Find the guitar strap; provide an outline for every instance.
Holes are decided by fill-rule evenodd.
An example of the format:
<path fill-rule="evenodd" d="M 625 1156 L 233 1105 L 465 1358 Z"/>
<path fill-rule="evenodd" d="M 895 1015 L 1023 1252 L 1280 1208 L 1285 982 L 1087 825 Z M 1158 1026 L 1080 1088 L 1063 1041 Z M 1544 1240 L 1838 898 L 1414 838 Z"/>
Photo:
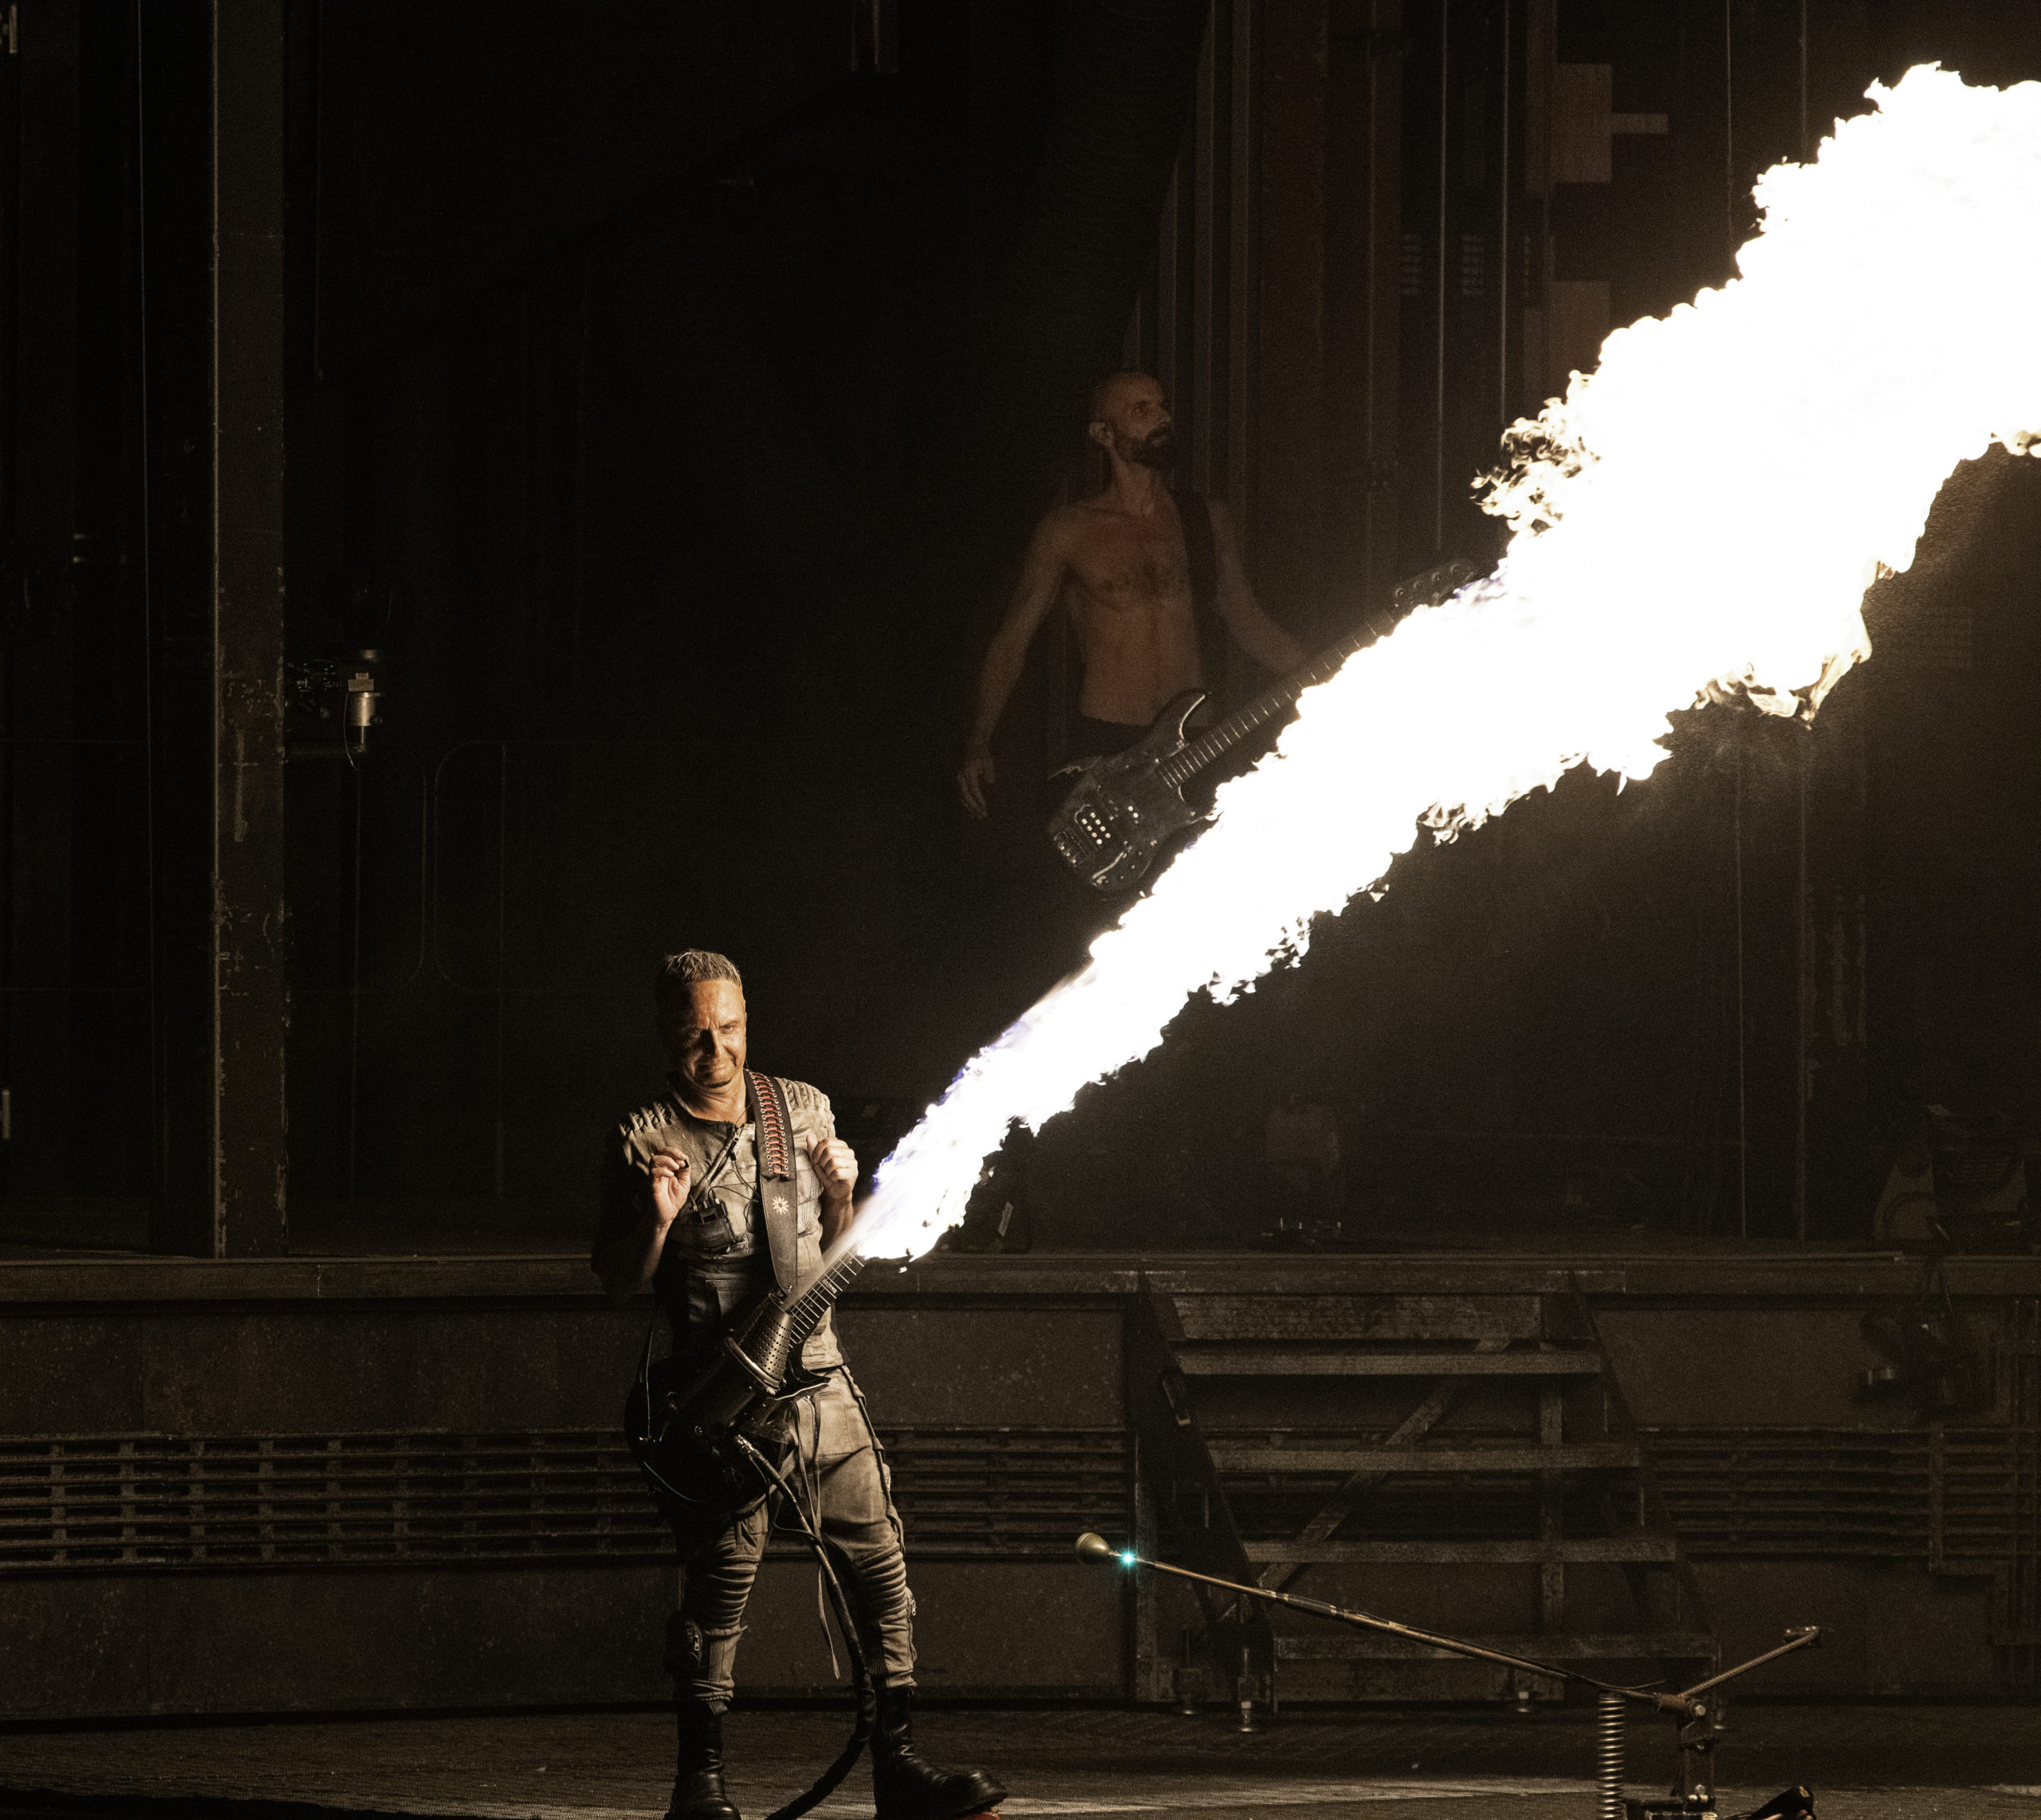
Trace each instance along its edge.
<path fill-rule="evenodd" d="M 757 1176 L 777 1291 L 783 1300 L 796 1283 L 798 1268 L 798 1195 L 792 1115 L 779 1079 L 746 1070 L 747 1110 L 757 1149 Z M 642 1443 L 649 1441 L 653 1417 L 650 1380 L 654 1342 L 663 1311 L 655 1299 L 646 1334 L 638 1380 L 643 1432 L 635 1437 Z M 700 1186 L 710 1186 L 719 1177 L 735 1146 L 738 1134 L 733 1133 L 706 1170 Z"/>
<path fill-rule="evenodd" d="M 1192 598 L 1193 612 L 1207 693 L 1215 701 L 1219 698 L 1225 668 L 1225 651 L 1217 610 L 1217 573 L 1215 536 L 1209 504 L 1202 495 L 1188 488 L 1173 491 L 1182 529 Z"/>
<path fill-rule="evenodd" d="M 757 1174 L 766 1236 L 777 1294 L 783 1299 L 792 1291 L 798 1274 L 798 1191 L 792 1117 L 781 1083 L 776 1078 L 746 1070 L 748 1110 L 757 1150 Z"/>

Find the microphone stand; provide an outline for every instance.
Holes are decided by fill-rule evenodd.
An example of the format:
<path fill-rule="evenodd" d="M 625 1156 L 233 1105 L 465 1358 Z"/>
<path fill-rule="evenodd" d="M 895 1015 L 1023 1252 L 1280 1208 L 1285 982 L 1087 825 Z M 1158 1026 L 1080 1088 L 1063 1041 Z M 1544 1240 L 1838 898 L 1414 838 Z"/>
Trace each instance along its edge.
<path fill-rule="evenodd" d="M 1146 1569 L 1354 1626 L 1390 1634 L 1449 1653 L 1498 1664 L 1512 1670 L 1595 1689 L 1598 1708 L 1598 1820 L 1624 1820 L 1624 1731 L 1626 1708 L 1633 1704 L 1672 1715 L 1678 1720 L 1681 1786 L 1669 1806 L 1648 1803 L 1646 1812 L 1712 1814 L 1709 1787 L 1693 1776 L 1689 1758 L 1713 1748 L 1715 1729 L 1710 1707 L 1697 1696 L 1778 1657 L 1819 1644 L 1821 1633 L 1816 1625 L 1789 1629 L 1781 1645 L 1676 1693 L 1609 1683 L 1573 1669 L 1526 1658 L 1372 1614 L 1270 1588 L 1234 1582 L 1112 1547 L 1103 1537 L 1090 1531 L 1078 1537 L 1074 1549 L 1079 1560 Z M 1787 1803 L 1792 1791 L 1762 1811 L 1788 1820 L 1797 1810 Z"/>

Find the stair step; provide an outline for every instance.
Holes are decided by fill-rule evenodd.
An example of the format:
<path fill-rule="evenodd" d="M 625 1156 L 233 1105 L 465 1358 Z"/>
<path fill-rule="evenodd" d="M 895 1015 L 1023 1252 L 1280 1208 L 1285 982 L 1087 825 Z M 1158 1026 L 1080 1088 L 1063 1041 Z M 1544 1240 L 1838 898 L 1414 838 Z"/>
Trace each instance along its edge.
<path fill-rule="evenodd" d="M 1551 1663 L 1594 1660 L 1640 1661 L 1710 1661 L 1716 1657 L 1715 1639 L 1701 1632 L 1571 1635 L 1474 1636 L 1464 1640 L 1506 1653 Z M 1449 1653 L 1387 1633 L 1355 1632 L 1279 1634 L 1274 1638 L 1278 1659 L 1291 1662 L 1407 1659 L 1453 1660 Z M 1477 1659 L 1459 1658 L 1479 1667 Z"/>
<path fill-rule="evenodd" d="M 1353 1449 L 1267 1448 L 1214 1440 L 1209 1449 L 1214 1464 L 1221 1472 L 1262 1473 L 1446 1473 L 1610 1471 L 1634 1469 L 1639 1463 L 1639 1449 L 1619 1443 L 1455 1448 L 1433 1447 Z"/>
<path fill-rule="evenodd" d="M 1285 1541 L 1247 1542 L 1243 1547 L 1252 1564 L 1310 1565 L 1580 1563 L 1670 1563 L 1677 1559 L 1677 1541 L 1669 1535 L 1643 1533 L 1617 1537 L 1573 1539 L 1515 1539 L 1501 1540 L 1328 1542 L 1309 1543 Z"/>
<path fill-rule="evenodd" d="M 1203 1377 L 1288 1376 L 1467 1377 L 1583 1377 L 1599 1374 L 1603 1366 L 1599 1354 L 1582 1350 L 1530 1350 L 1502 1352 L 1382 1352 L 1233 1342 L 1181 1342 L 1175 1350 L 1178 1366 L 1186 1375 Z"/>
<path fill-rule="evenodd" d="M 1256 1339 L 1292 1342 L 1371 1340 L 1390 1342 L 1538 1338 L 1541 1331 L 1539 1301 L 1536 1296 L 1276 1296 L 1178 1295 L 1170 1298 L 1185 1338 L 1193 1341 Z"/>

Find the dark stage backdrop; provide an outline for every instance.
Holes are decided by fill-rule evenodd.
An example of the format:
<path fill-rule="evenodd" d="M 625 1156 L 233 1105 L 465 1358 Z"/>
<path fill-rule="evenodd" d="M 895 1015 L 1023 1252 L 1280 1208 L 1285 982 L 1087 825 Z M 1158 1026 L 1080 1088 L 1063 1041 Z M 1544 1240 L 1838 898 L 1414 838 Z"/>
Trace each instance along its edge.
<path fill-rule="evenodd" d="M 671 945 L 722 946 L 746 969 L 759 1063 L 821 1083 L 874 1156 L 970 1052 L 1079 957 L 1096 914 L 1058 886 L 1040 848 L 1040 784 L 1068 686 L 1054 661 L 1032 673 L 1001 749 L 1003 800 L 989 830 L 965 824 L 950 790 L 969 676 L 1032 517 L 1081 474 L 1076 429 L 1084 386 L 1127 351 L 1157 366 L 1198 426 L 1195 459 L 1240 509 L 1268 605 L 1309 637 L 1339 631 L 1402 573 L 1495 544 L 1461 483 L 1614 322 L 1723 277 L 1740 186 L 1802 142 L 1800 41 L 1780 10 L 1710 5 L 1253 0 L 1066 9 L 1036 0 L 905 0 L 883 54 L 828 7 L 393 8 L 305 4 L 289 14 L 289 672 L 377 648 L 386 706 L 357 770 L 315 714 L 293 710 L 287 788 L 293 958 L 289 1207 L 299 1244 L 413 1248 L 578 1236 L 598 1133 L 659 1085 L 646 1000 L 651 963 Z M 1042 1245 L 1246 1244 L 1280 1219 L 1334 1221 L 1382 1244 L 1626 1232 L 1862 1239 L 1886 1162 L 1928 1102 L 1999 1108 L 2036 1130 L 2035 619 L 2041 468 L 1995 460 L 1944 502 L 1916 576 L 1874 601 L 1879 654 L 1805 737 L 1717 710 L 1689 717 L 1659 776 L 1630 792 L 1578 777 L 1448 849 L 1420 853 L 1239 1006 L 1187 1011 L 1170 1046 L 1011 1156 L 1003 1182 Z M 29 608 L 5 615 L 6 1056 L 15 1109 L 0 1238 L 118 1236 L 151 1192 L 146 616 L 138 553 L 144 290 L 136 257 L 136 85 L 126 12 L 25 6 L 17 117 L 37 179 L 16 187 L 8 507 Z M 1829 6 L 1811 6 L 1804 115 L 1815 132 L 1874 76 L 1934 54 L 1985 79 L 2041 72 L 2027 22 L 1987 8 Z M 1606 170 L 1551 159 L 1599 130 Z"/>

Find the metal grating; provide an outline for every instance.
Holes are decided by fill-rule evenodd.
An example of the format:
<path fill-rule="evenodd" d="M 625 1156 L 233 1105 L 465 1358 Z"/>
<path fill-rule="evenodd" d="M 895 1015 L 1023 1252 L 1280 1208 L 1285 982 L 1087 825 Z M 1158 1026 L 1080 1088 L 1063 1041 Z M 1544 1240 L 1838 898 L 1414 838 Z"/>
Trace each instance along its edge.
<path fill-rule="evenodd" d="M 2009 1556 L 1995 1575 L 1992 1641 L 2000 1649 L 2006 1678 L 2015 1691 L 2031 1693 L 2041 1687 L 2041 1298 L 2015 1301 L 1996 1362 L 1998 1379 L 2005 1386 L 2013 1446 L 2008 1491 L 2013 1529 Z"/>
<path fill-rule="evenodd" d="M 663 1557 L 671 1547 L 619 1438 L 608 1430 L 471 1434 L 431 1432 L 238 1438 L 141 1434 L 0 1438 L 0 1573 Z M 1662 1429 L 1646 1433 L 1669 1515 L 1689 1555 L 1699 1557 L 1920 1560 L 1937 1572 L 2011 1574 L 2008 1635 L 2028 1635 L 2041 1521 L 2041 1430 L 2026 1425 L 1876 1433 L 1814 1429 Z M 1128 1454 L 1123 1431 L 918 1428 L 886 1437 L 897 1501 L 917 1557 L 1064 1559 L 1078 1531 L 1129 1532 Z M 1535 1531 L 1535 1499 L 1524 1476 L 1417 1476 L 1379 1488 L 1350 1527 L 1355 1537 L 1491 1537 Z M 1326 1488 L 1308 1476 L 1225 1475 L 1250 1534 L 1288 1534 L 1298 1509 Z"/>
<path fill-rule="evenodd" d="M 239 1438 L 136 1435 L 0 1437 L 0 1574 L 57 1571 L 265 1567 L 665 1557 L 672 1546 L 619 1437 L 608 1430 L 474 1434 L 434 1432 Z M 1124 1530 L 1129 1519 L 1127 1452 L 1120 1430 L 914 1429 L 887 1438 L 897 1502 L 916 1556 L 1067 1557 L 1072 1536 L 1083 1527 Z"/>
<path fill-rule="evenodd" d="M 1831 1559 L 1925 1559 L 1935 1570 L 1987 1572 L 2032 1550 L 2037 1516 L 2032 1476 L 2017 1469 L 2037 1445 L 2035 1430 L 2006 1427 L 1941 1428 L 1878 1433 L 1829 1429 L 1665 1429 L 1647 1432 L 1662 1489 L 1688 1553 L 1696 1556 L 1815 1557 Z"/>
<path fill-rule="evenodd" d="M 1923 1560 L 1936 1572 L 1984 1574 L 2023 1563 L 2031 1577 L 2041 1523 L 2041 1431 L 2022 1425 L 1879 1432 L 1809 1429 L 1665 1429 L 1642 1430 L 1670 1520 L 1689 1557 Z M 1536 1475 L 1520 1472 L 1403 1473 L 1374 1487 L 1341 1533 L 1355 1539 L 1474 1539 L 1536 1535 L 1541 1506 Z M 1245 1538 L 1285 1536 L 1340 1483 L 1336 1473 L 1221 1471 L 1220 1478 Z M 1591 1485 L 1567 1489 L 1566 1534 L 1601 1534 L 1610 1521 L 1642 1523 L 1627 1511 L 1601 1512 Z M 1272 1460 L 1294 1450 L 1303 1461 L 1331 1437 L 1308 1430 L 1252 1431 Z M 1381 1444 L 1386 1436 L 1347 1432 L 1339 1437 L 1349 1448 Z"/>
<path fill-rule="evenodd" d="M 895 1492 L 911 1552 L 917 1555 L 1028 1557 L 1068 1560 L 1075 1536 L 1087 1529 L 1124 1535 L 1132 1524 L 1129 1451 L 1122 1429 L 1075 1430 L 922 1429 L 894 1431 L 883 1437 Z"/>
<path fill-rule="evenodd" d="M 427 1433 L 240 1438 L 128 1435 L 0 1440 L 0 1570 L 85 1567 L 268 1566 L 649 1553 L 658 1551 L 662 1529 L 619 1437 L 574 1432 L 474 1435 Z"/>

